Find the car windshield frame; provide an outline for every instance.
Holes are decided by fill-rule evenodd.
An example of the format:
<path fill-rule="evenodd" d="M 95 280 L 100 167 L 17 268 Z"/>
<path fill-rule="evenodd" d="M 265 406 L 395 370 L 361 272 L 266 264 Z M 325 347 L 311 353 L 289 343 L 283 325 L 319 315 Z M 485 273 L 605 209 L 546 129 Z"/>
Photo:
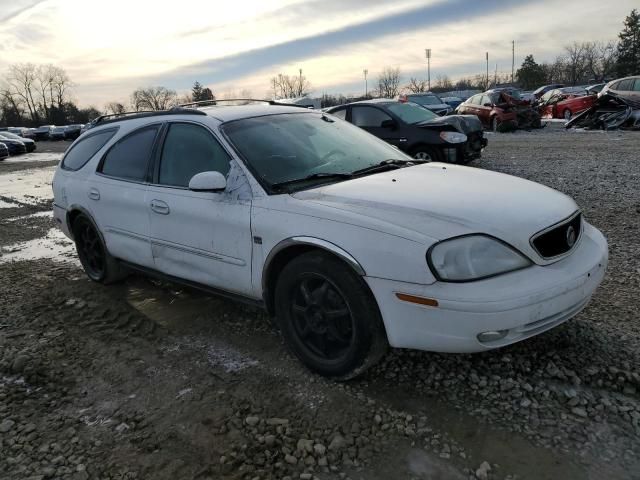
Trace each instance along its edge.
<path fill-rule="evenodd" d="M 394 115 L 407 124 L 414 125 L 433 120 L 441 117 L 429 109 L 421 105 L 411 101 L 401 103 L 401 102 L 386 104 L 386 108 Z M 411 109 L 412 112 L 420 113 L 427 117 L 416 121 L 409 121 L 409 117 L 402 114 L 409 111 L 407 107 Z"/>
<path fill-rule="evenodd" d="M 412 158 L 391 145 L 348 122 L 329 116 L 324 112 L 307 111 L 282 113 L 248 117 L 226 121 L 220 125 L 219 130 L 224 138 L 255 179 L 269 195 L 288 194 L 329 184 L 350 180 L 350 175 L 357 170 L 362 170 L 392 159 L 412 165 Z M 261 127 L 266 130 L 278 130 L 283 135 L 277 139 L 282 145 L 286 145 L 290 152 L 305 153 L 305 157 L 298 158 L 292 155 L 277 154 L 277 145 L 268 147 L 273 151 L 272 158 L 279 157 L 281 162 L 285 159 L 290 162 L 294 158 L 293 162 L 304 162 L 308 164 L 292 175 L 281 175 L 276 178 L 264 168 L 266 164 L 254 145 L 265 147 L 259 143 L 265 138 L 276 139 L 271 131 L 269 137 L 262 132 L 252 136 L 238 135 L 241 131 Z M 341 151 L 344 155 L 328 158 L 326 163 L 312 164 L 322 159 L 308 147 L 313 144 L 311 133 L 306 136 L 301 132 L 306 129 L 314 133 L 332 132 L 323 140 L 331 145 L 330 153 L 341 146 L 346 148 Z M 367 158 L 354 158 L 355 154 L 368 154 Z M 379 172 L 374 171 L 366 174 L 374 174 Z M 278 184 L 287 184 L 279 188 Z M 322 140 L 319 136 L 316 140 Z"/>

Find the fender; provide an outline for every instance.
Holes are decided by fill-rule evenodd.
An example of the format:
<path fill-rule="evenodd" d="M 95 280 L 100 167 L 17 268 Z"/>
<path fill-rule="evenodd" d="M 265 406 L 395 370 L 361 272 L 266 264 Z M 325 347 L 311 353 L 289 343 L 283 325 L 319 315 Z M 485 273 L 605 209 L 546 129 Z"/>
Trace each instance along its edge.
<path fill-rule="evenodd" d="M 276 244 L 269 253 L 264 263 L 262 271 L 262 288 L 263 292 L 267 291 L 267 281 L 271 263 L 278 253 L 287 248 L 296 245 L 306 245 L 315 246 L 327 251 L 336 255 L 348 264 L 359 276 L 366 276 L 365 270 L 353 256 L 338 246 L 328 241 L 313 237 L 301 236 L 296 236 L 285 239 Z"/>

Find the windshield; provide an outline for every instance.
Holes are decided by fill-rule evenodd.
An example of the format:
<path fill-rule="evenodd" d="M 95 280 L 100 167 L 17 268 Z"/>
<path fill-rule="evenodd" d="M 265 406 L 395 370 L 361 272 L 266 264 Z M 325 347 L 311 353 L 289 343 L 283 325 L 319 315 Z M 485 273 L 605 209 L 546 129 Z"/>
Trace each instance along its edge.
<path fill-rule="evenodd" d="M 415 124 L 431 120 L 435 118 L 440 118 L 438 115 L 427 109 L 415 103 L 409 102 L 405 103 L 387 104 L 387 108 L 393 113 L 399 117 L 405 122 L 409 124 Z"/>
<path fill-rule="evenodd" d="M 12 133 L 8 132 L 0 132 L 0 137 L 2 137 L 8 139 L 22 140 L 22 138 Z"/>
<path fill-rule="evenodd" d="M 361 129 L 346 122 L 320 114 L 312 113 L 293 113 L 249 118 L 231 122 L 222 126 L 224 132 L 258 178 L 269 186 L 314 175 L 333 174 L 348 174 L 377 164 L 385 160 L 394 159 L 411 160 L 405 154 Z M 330 180 L 322 177 L 309 180 L 316 183 Z M 337 177 L 329 181 L 339 181 Z"/>
<path fill-rule="evenodd" d="M 438 105 L 444 103 L 435 95 L 410 95 L 407 97 L 409 101 L 416 103 L 420 105 Z"/>

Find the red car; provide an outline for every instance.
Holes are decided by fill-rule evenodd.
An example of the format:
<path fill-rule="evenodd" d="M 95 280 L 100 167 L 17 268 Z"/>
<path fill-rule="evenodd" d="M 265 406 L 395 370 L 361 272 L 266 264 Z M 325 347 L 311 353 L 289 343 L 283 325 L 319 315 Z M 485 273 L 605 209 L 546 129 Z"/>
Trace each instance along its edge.
<path fill-rule="evenodd" d="M 512 97 L 499 91 L 489 91 L 471 97 L 457 107 L 456 112 L 460 114 L 467 114 L 476 115 L 480 120 L 484 127 L 497 132 L 501 124 L 506 123 L 517 125 L 517 114 Z"/>
<path fill-rule="evenodd" d="M 554 89 L 544 94 L 540 99 L 540 113 L 543 118 L 563 118 L 568 121 L 574 115 L 591 107 L 597 99 L 597 95 L 589 94 L 584 89 L 575 87 L 568 87 L 566 88 Z"/>

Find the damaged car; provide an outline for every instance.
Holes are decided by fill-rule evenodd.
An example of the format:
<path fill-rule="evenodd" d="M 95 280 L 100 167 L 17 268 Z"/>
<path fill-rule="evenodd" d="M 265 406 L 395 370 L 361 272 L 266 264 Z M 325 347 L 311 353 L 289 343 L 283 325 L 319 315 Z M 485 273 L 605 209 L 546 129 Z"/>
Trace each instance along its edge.
<path fill-rule="evenodd" d="M 611 82 L 604 87 L 591 107 L 577 115 L 566 124 L 566 128 L 578 128 L 612 130 L 617 129 L 640 130 L 640 75 L 616 80 Z"/>
<path fill-rule="evenodd" d="M 570 120 L 573 115 L 581 112 L 591 107 L 595 102 L 597 98 L 596 94 L 589 94 L 586 89 L 579 87 L 566 87 L 548 91 L 539 99 L 538 108 L 542 118 L 556 118 Z"/>
<path fill-rule="evenodd" d="M 541 127 L 540 116 L 535 109 L 531 107 L 528 101 L 519 99 L 515 90 L 511 89 L 492 89 L 480 94 L 474 95 L 457 107 L 456 113 L 477 116 L 485 128 L 495 132 L 511 131 L 520 128 L 537 128 Z"/>
<path fill-rule="evenodd" d="M 430 110 L 412 102 L 401 102 L 389 99 L 377 99 L 351 103 L 330 108 L 327 112 L 351 123 L 384 140 L 416 159 L 431 161 L 465 164 L 480 157 L 482 151 L 488 144 L 483 135 L 482 126 L 475 116 L 456 115 L 439 116 Z"/>
<path fill-rule="evenodd" d="M 54 221 L 75 243 L 81 264 L 90 279 L 103 285 L 118 281 L 133 271 L 194 287 L 261 308 L 274 317 L 289 349 L 313 372 L 340 379 L 356 377 L 381 358 L 389 346 L 451 353 L 482 352 L 519 342 L 563 324 L 585 308 L 604 275 L 608 257 L 607 243 L 601 232 L 588 223 L 574 199 L 545 186 L 505 174 L 457 165 L 421 162 L 359 128 L 326 113 L 271 104 L 225 106 L 220 105 L 101 117 L 68 148 L 52 181 Z"/>

